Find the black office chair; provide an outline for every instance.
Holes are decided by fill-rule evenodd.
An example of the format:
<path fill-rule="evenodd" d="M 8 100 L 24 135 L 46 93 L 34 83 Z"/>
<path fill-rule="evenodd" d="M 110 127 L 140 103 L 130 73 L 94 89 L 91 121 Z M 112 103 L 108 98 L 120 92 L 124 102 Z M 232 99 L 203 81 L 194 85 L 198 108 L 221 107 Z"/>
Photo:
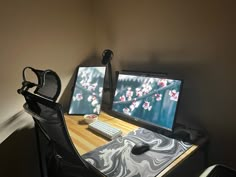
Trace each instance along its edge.
<path fill-rule="evenodd" d="M 213 165 L 209 167 L 205 170 L 204 171 L 199 177 L 236 177 L 236 170 L 229 167 L 225 165 L 221 164 L 216 164 L 214 165 Z"/>
<path fill-rule="evenodd" d="M 26 67 L 23 71 L 23 77 L 22 88 L 18 89 L 18 93 L 23 95 L 26 101 L 24 105 L 25 111 L 29 113 L 32 117 L 35 123 L 36 136 L 39 154 L 40 168 L 43 177 L 90 177 L 103 176 L 100 172 L 89 164 L 84 160 L 82 158 L 75 148 L 70 138 L 67 128 L 65 124 L 64 115 L 62 110 L 62 106 L 58 103 L 56 101 L 60 93 L 61 87 L 61 82 L 59 77 L 54 71 L 50 70 L 46 70 L 44 71 L 35 69 L 30 67 Z M 38 83 L 29 82 L 26 78 L 26 70 L 30 70 L 36 75 L 38 79 Z M 32 88 L 36 88 L 34 92 L 30 91 Z"/>

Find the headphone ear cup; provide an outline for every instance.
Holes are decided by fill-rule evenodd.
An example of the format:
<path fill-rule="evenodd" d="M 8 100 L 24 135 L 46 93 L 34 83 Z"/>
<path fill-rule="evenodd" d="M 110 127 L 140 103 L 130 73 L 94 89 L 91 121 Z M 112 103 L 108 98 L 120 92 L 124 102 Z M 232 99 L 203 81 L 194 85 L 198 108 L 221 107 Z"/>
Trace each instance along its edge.
<path fill-rule="evenodd" d="M 112 51 L 108 49 L 107 49 L 103 51 L 102 56 L 102 64 L 107 65 L 105 64 L 109 63 L 113 56 L 114 55 Z"/>

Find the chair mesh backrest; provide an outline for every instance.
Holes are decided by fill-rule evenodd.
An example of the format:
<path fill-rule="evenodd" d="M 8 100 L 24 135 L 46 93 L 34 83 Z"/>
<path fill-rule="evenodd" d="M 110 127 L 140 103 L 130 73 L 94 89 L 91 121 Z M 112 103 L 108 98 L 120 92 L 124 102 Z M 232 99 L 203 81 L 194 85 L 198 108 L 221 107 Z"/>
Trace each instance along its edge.
<path fill-rule="evenodd" d="M 62 110 L 62 106 L 56 102 L 61 90 L 61 82 L 59 77 L 54 71 L 50 70 L 38 70 L 31 67 L 27 67 L 23 69 L 23 77 L 22 88 L 18 89 L 18 93 L 24 95 L 26 102 L 24 107 L 27 112 L 32 115 L 36 125 L 38 134 L 41 134 L 45 137 L 38 140 L 43 144 L 45 144 L 45 138 L 47 139 L 48 143 L 52 143 L 55 150 L 57 154 L 70 161 L 79 164 L 86 165 L 75 148 L 70 138 L 65 122 L 64 118 L 64 114 Z M 26 76 L 26 70 L 32 71 L 37 77 L 38 81 L 30 81 Z M 32 93 L 29 89 L 37 87 Z"/>
<path fill-rule="evenodd" d="M 45 97 L 54 101 L 56 101 L 56 100 L 60 93 L 61 87 L 61 83 L 59 78 L 57 74 L 54 72 L 50 70 L 43 71 L 39 70 L 34 70 L 34 71 L 38 77 L 38 78 L 41 83 L 39 84 L 43 86 L 39 87 L 37 87 L 35 91 L 33 92 L 41 96 Z"/>
<path fill-rule="evenodd" d="M 59 95 L 61 90 L 61 81 L 59 77 L 54 71 L 50 70 L 38 70 L 31 67 L 25 67 L 23 70 L 23 77 L 22 88 L 21 88 L 17 90 L 19 94 L 22 94 L 22 92 L 27 91 L 31 88 L 35 87 L 36 88 L 34 92 L 36 94 L 53 101 L 55 102 Z M 29 81 L 27 77 L 26 76 L 26 71 L 28 71 L 28 70 L 32 71 L 37 77 L 37 81 Z"/>
<path fill-rule="evenodd" d="M 56 73 L 51 70 L 46 70 L 44 71 L 35 69 L 30 67 L 26 67 L 23 71 L 23 78 L 22 87 L 16 91 L 23 95 L 26 101 L 24 105 L 25 111 L 29 113 L 33 117 L 35 124 L 36 135 L 39 155 L 40 164 L 40 168 L 43 176 L 48 177 L 51 175 L 54 177 L 63 176 L 77 176 L 103 176 L 98 170 L 88 164 L 80 155 L 76 149 L 71 139 L 64 120 L 64 114 L 62 110 L 62 106 L 56 102 L 61 90 L 61 83 L 60 79 Z M 35 82 L 30 81 L 24 76 L 26 75 L 25 70 L 30 69 L 36 75 L 38 80 Z M 32 89 L 36 87 L 36 88 L 32 93 Z"/>
<path fill-rule="evenodd" d="M 78 164 L 85 164 L 81 161 L 83 160 L 78 161 L 79 157 L 81 160 L 80 156 L 76 150 L 71 140 L 65 124 L 64 118 L 61 106 L 60 104 L 53 102 L 32 94 L 28 92 L 26 92 L 22 95 L 24 95 L 26 100 L 26 104 L 24 106 L 25 110 L 32 115 L 35 121 L 40 126 L 41 132 L 42 130 L 46 137 L 47 136 L 50 141 L 54 142 L 56 146 L 55 146 L 57 153 L 65 159 L 76 162 Z"/>

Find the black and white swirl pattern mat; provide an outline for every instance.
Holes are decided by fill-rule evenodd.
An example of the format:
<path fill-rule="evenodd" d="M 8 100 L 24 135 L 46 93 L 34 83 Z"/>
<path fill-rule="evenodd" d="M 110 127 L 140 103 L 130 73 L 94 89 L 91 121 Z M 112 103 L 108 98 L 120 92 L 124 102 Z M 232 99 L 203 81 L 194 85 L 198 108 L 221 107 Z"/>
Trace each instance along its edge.
<path fill-rule="evenodd" d="M 157 175 L 179 156 L 193 145 L 169 138 L 165 136 L 151 131 L 143 128 L 139 128 L 136 130 L 131 132 L 126 136 L 117 138 L 109 143 L 83 155 L 84 159 L 98 169 L 104 174 L 109 177 L 153 177 Z M 140 155 L 135 155 L 131 153 L 131 149 L 136 143 L 141 141 L 150 144 L 150 150 Z"/>

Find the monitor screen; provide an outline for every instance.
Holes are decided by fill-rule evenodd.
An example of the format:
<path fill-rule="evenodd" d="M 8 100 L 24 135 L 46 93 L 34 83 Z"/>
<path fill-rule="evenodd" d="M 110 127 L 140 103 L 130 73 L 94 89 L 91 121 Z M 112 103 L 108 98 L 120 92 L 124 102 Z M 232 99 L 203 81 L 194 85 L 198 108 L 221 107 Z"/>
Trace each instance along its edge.
<path fill-rule="evenodd" d="M 175 120 L 175 117 L 181 89 L 182 84 L 181 80 L 166 78 L 161 77 L 156 74 L 141 73 L 133 72 L 120 72 L 118 75 L 116 88 L 115 92 L 112 106 L 112 110 L 119 114 L 124 116 L 125 118 L 129 118 L 136 121 L 149 125 L 156 127 L 156 126 L 167 130 L 172 131 Z"/>
<path fill-rule="evenodd" d="M 104 81 L 106 68 L 105 66 L 99 66 L 97 67 L 79 67 L 77 71 L 77 75 L 74 86 L 69 109 L 68 114 L 98 114 L 100 113 L 102 98 Z"/>

